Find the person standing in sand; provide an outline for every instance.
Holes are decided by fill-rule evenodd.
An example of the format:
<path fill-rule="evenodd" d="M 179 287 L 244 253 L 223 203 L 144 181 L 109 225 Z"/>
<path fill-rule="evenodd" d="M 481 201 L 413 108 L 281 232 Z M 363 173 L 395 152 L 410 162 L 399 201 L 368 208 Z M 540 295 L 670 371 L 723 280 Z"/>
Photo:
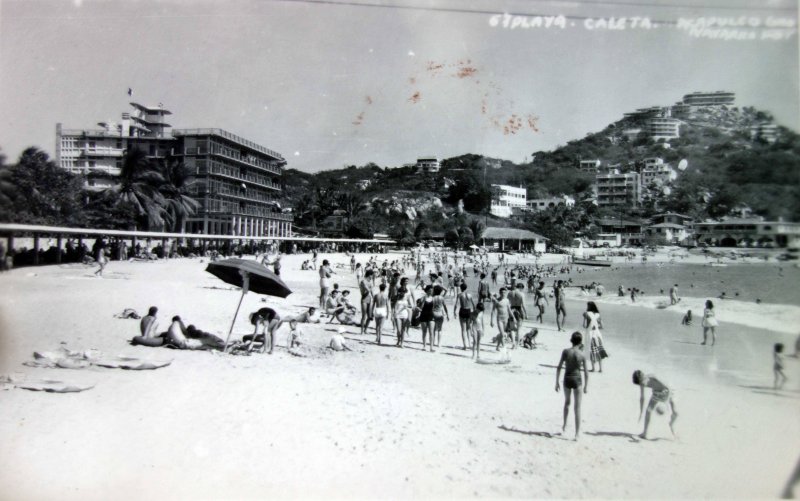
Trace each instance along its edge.
<path fill-rule="evenodd" d="M 457 296 L 454 306 L 454 313 L 457 312 L 461 329 L 462 341 L 465 351 L 467 348 L 467 344 L 470 333 L 472 329 L 472 321 L 473 311 L 475 308 L 475 303 L 472 297 L 467 291 L 467 284 L 463 281 L 460 285 L 461 292 Z"/>
<path fill-rule="evenodd" d="M 707 341 L 707 336 L 710 330 L 711 336 L 711 346 L 714 346 L 716 337 L 715 336 L 715 328 L 719 325 L 715 315 L 713 302 L 710 300 L 706 300 L 702 323 L 703 331 L 703 338 L 702 345 L 706 345 Z"/>
<path fill-rule="evenodd" d="M 571 398 L 574 397 L 575 430 L 575 440 L 579 438 L 580 430 L 582 393 L 588 393 L 588 373 L 586 367 L 586 359 L 581 349 L 582 337 L 581 332 L 574 332 L 570 340 L 573 347 L 563 350 L 557 369 L 555 392 L 560 391 L 559 383 L 562 367 L 565 367 L 564 383 L 565 397 L 563 412 L 562 434 L 565 432 L 568 420 Z"/>
<path fill-rule="evenodd" d="M 373 270 L 371 269 L 366 271 L 364 277 L 360 280 L 359 285 L 361 296 L 361 300 L 360 304 L 361 308 L 361 319 L 360 324 L 361 328 L 360 332 L 362 335 L 366 334 L 367 328 L 372 316 L 373 286 L 374 288 Z"/>
<path fill-rule="evenodd" d="M 674 401 L 674 392 L 667 386 L 659 380 L 653 375 L 645 375 L 639 370 L 635 370 L 632 376 L 632 382 L 640 387 L 640 414 L 639 418 L 641 421 L 645 397 L 645 388 L 651 388 L 652 394 L 645 415 L 644 429 L 643 433 L 639 435 L 640 438 L 647 439 L 647 434 L 650 422 L 652 410 L 656 410 L 660 415 L 665 412 L 664 406 L 670 405 L 671 415 L 669 426 L 673 436 L 676 436 L 674 429 L 674 424 L 678 416 Z"/>
<path fill-rule="evenodd" d="M 605 352 L 601 330 L 602 326 L 602 321 L 600 317 L 599 311 L 596 305 L 592 300 L 587 303 L 587 309 L 584 313 L 584 326 L 586 330 L 586 336 L 589 340 L 590 350 L 591 371 L 594 372 L 595 367 L 596 362 L 602 374 L 602 358 L 604 358 Z"/>
<path fill-rule="evenodd" d="M 784 363 L 782 353 L 785 346 L 781 343 L 776 343 L 774 346 L 774 364 L 773 368 L 774 374 L 774 389 L 782 389 L 788 378 L 786 376 L 784 372 Z"/>
<path fill-rule="evenodd" d="M 389 300 L 386 294 L 386 284 L 380 284 L 378 293 L 374 298 L 371 304 L 372 311 L 371 312 L 371 316 L 375 319 L 376 341 L 379 346 L 381 345 L 381 338 L 383 321 L 389 314 Z"/>
<path fill-rule="evenodd" d="M 501 287 L 499 291 L 499 296 L 493 305 L 493 309 L 490 316 L 490 327 L 492 327 L 495 320 L 497 321 L 498 331 L 499 336 L 498 351 L 501 346 L 505 347 L 505 338 L 509 322 L 513 315 L 509 302 L 506 296 L 506 287 Z"/>
<path fill-rule="evenodd" d="M 319 268 L 320 284 L 320 308 L 324 309 L 326 307 L 326 303 L 330 290 L 330 280 L 333 272 L 329 264 L 329 260 L 323 260 L 322 266 Z M 316 262 L 315 264 L 315 270 L 316 268 Z"/>
<path fill-rule="evenodd" d="M 559 332 L 565 330 L 562 328 L 565 321 L 566 314 L 564 289 L 563 280 L 558 280 L 554 291 L 557 328 Z"/>

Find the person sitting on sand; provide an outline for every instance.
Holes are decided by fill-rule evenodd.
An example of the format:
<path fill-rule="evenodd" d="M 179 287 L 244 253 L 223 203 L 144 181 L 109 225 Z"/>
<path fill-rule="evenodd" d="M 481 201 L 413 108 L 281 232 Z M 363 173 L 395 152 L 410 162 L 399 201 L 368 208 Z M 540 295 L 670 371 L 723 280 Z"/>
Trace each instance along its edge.
<path fill-rule="evenodd" d="M 352 351 L 352 349 L 347 346 L 344 336 L 345 330 L 343 327 L 339 327 L 337 334 L 332 335 L 329 345 L 329 348 L 335 351 Z"/>
<path fill-rule="evenodd" d="M 529 332 L 525 334 L 523 341 L 523 347 L 527 349 L 535 349 L 537 346 L 536 342 L 536 338 L 538 335 L 538 329 L 532 328 Z"/>
<path fill-rule="evenodd" d="M 682 321 L 682 325 L 689 326 L 691 326 L 693 321 L 692 312 L 691 310 L 687 310 L 687 311 Z"/>
<path fill-rule="evenodd" d="M 784 363 L 782 353 L 785 346 L 781 343 L 776 343 L 774 346 L 774 364 L 773 368 L 774 374 L 774 389 L 782 389 L 782 388 L 787 380 L 787 377 L 784 372 Z"/>
<path fill-rule="evenodd" d="M 582 393 L 588 393 L 588 375 L 585 356 L 581 348 L 583 337 L 580 332 L 574 332 L 570 339 L 572 347 L 562 351 L 561 358 L 557 367 L 555 392 L 560 391 L 560 378 L 562 367 L 565 367 L 564 383 L 565 395 L 563 414 L 562 434 L 565 432 L 569 413 L 569 408 L 573 395 L 575 400 L 574 406 L 575 422 L 575 440 L 579 439 L 580 429 L 580 416 Z"/>
<path fill-rule="evenodd" d="M 639 370 L 635 370 L 632 376 L 632 382 L 640 387 L 640 414 L 639 419 L 641 420 L 645 397 L 645 388 L 649 388 L 653 391 L 645 414 L 644 431 L 638 436 L 643 439 L 647 439 L 647 434 L 650 422 L 652 410 L 656 410 L 660 415 L 665 412 L 664 406 L 669 404 L 671 412 L 671 416 L 669 426 L 673 436 L 676 436 L 674 429 L 674 424 L 678 416 L 675 405 L 673 391 L 653 375 L 645 375 Z"/>
<path fill-rule="evenodd" d="M 147 315 L 143 317 L 140 323 L 140 330 L 142 337 L 149 338 L 155 337 L 154 334 L 156 331 L 157 325 L 156 316 L 159 309 L 155 306 L 151 306 L 148 311 Z"/>

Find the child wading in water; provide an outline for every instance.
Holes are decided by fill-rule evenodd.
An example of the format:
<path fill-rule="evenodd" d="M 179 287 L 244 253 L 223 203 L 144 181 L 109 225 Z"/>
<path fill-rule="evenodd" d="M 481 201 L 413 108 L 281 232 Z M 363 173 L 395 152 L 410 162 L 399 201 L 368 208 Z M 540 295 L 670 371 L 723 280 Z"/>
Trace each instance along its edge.
<path fill-rule="evenodd" d="M 640 415 L 639 419 L 641 420 L 645 396 L 645 388 L 650 388 L 652 392 L 645 415 L 644 429 L 643 433 L 638 436 L 646 440 L 652 412 L 654 410 L 660 414 L 665 412 L 664 406 L 669 404 L 671 411 L 671 415 L 669 426 L 672 433 L 675 438 L 674 424 L 678 416 L 675 406 L 673 391 L 653 375 L 644 375 L 641 370 L 636 370 L 632 377 L 633 383 L 640 387 Z"/>
<path fill-rule="evenodd" d="M 587 393 L 588 385 L 588 372 L 586 368 L 586 359 L 581 348 L 582 340 L 582 336 L 580 332 L 574 332 L 571 337 L 572 347 L 567 349 L 563 350 L 560 361 L 557 368 L 555 389 L 557 393 L 560 389 L 560 378 L 562 367 L 566 366 L 564 378 L 565 400 L 563 412 L 563 419 L 562 434 L 566 429 L 569 412 L 569 408 L 573 395 L 575 400 L 574 406 L 575 422 L 575 440 L 578 439 L 580 431 L 580 413 L 582 396 L 581 391 L 582 387 L 583 393 Z M 583 374 L 583 380 L 581 376 L 581 370 Z"/>
<path fill-rule="evenodd" d="M 774 346 L 774 389 L 782 389 L 787 379 L 787 378 L 783 370 L 784 368 L 783 357 L 782 353 L 785 346 L 781 343 L 776 343 Z"/>

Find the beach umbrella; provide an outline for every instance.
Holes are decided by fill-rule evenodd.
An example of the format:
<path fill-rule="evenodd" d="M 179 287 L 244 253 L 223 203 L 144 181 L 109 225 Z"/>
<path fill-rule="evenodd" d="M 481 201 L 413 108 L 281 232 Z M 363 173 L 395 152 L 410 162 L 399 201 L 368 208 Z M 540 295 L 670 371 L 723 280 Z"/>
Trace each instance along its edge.
<path fill-rule="evenodd" d="M 275 296 L 284 298 L 293 293 L 279 277 L 256 261 L 233 258 L 208 264 L 206 271 L 227 283 L 242 288 L 242 293 L 225 342 L 224 352 L 227 347 L 243 298 L 249 290 L 259 294 Z"/>

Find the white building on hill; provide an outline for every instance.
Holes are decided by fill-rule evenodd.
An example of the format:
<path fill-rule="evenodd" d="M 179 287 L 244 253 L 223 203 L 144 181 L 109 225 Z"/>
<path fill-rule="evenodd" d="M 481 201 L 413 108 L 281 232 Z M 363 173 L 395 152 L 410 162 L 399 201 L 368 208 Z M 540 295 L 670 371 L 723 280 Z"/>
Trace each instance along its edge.
<path fill-rule="evenodd" d="M 497 191 L 492 197 L 490 209 L 491 214 L 500 217 L 506 218 L 511 216 L 512 212 L 512 208 L 520 208 L 525 209 L 527 200 L 527 188 L 504 185 L 492 184 L 492 188 Z"/>

